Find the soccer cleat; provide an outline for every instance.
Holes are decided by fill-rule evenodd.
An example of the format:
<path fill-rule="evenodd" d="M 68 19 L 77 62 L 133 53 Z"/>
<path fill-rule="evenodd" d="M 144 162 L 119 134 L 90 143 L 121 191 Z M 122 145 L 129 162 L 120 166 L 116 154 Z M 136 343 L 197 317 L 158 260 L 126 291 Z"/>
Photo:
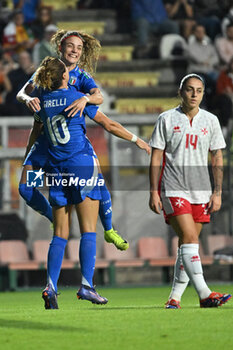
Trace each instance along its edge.
<path fill-rule="evenodd" d="M 169 299 L 165 305 L 165 308 L 168 309 L 181 309 L 180 303 L 181 302 L 174 299 L 170 299 L 170 301 Z"/>
<path fill-rule="evenodd" d="M 99 295 L 94 288 L 89 287 L 84 285 L 82 285 L 77 293 L 77 298 L 82 300 L 86 300 L 90 301 L 94 304 L 106 304 L 108 301 L 109 300 Z"/>
<path fill-rule="evenodd" d="M 42 294 L 42 298 L 44 299 L 45 303 L 45 309 L 58 309 L 57 298 L 57 294 L 53 289 L 49 283 L 43 291 Z"/>
<path fill-rule="evenodd" d="M 213 292 L 207 298 L 200 300 L 200 307 L 203 308 L 217 307 L 222 305 L 226 303 L 229 299 L 230 300 L 232 296 L 229 294 L 224 294 Z"/>
<path fill-rule="evenodd" d="M 105 241 L 109 243 L 113 243 L 116 247 L 118 249 L 124 251 L 122 250 L 127 250 L 129 247 L 129 243 L 120 236 L 117 232 L 117 231 L 112 228 L 111 230 L 105 231 L 104 230 L 104 235 Z"/>
<path fill-rule="evenodd" d="M 220 298 L 221 301 L 220 306 L 224 304 L 229 301 L 232 297 L 232 295 L 230 294 L 222 294 L 222 296 Z"/>

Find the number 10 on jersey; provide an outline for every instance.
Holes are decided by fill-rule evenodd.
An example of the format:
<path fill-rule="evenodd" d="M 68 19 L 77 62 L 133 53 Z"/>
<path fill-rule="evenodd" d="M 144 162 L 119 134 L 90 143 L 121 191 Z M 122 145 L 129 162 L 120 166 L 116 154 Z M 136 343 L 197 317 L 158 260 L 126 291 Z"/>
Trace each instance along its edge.
<path fill-rule="evenodd" d="M 62 144 L 66 144 L 70 139 L 70 132 L 69 132 L 65 117 L 62 115 L 56 115 L 51 118 L 47 118 L 47 125 L 49 134 L 52 142 L 55 147 L 58 144 L 57 141 Z M 60 124 L 60 129 L 62 130 L 59 130 L 59 126 Z"/>

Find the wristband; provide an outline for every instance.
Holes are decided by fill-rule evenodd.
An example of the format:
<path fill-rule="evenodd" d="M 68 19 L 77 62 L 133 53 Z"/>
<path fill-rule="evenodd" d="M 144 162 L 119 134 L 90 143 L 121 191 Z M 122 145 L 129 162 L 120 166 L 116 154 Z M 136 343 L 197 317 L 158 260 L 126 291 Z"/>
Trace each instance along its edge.
<path fill-rule="evenodd" d="M 138 138 L 134 133 L 131 140 L 131 142 L 134 142 L 134 144 L 137 140 Z"/>
<path fill-rule="evenodd" d="M 84 95 L 83 97 L 87 100 L 88 103 L 90 100 L 88 96 Z"/>

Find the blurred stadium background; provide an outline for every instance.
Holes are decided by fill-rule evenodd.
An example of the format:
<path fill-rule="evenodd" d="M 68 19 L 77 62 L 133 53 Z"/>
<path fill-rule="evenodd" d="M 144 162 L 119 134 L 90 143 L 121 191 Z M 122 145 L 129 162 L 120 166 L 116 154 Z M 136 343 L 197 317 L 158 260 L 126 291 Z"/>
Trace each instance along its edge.
<path fill-rule="evenodd" d="M 96 73 L 94 77 L 104 94 L 104 103 L 101 107 L 102 111 L 115 120 L 120 122 L 130 130 L 146 140 L 149 140 L 157 117 L 161 112 L 177 105 L 179 101 L 177 97 L 178 83 L 187 72 L 188 60 L 185 55 L 169 52 L 161 59 L 161 36 L 150 37 L 150 49 L 144 57 L 140 57 L 136 49 L 136 39 L 130 23 L 129 1 L 113 1 L 111 5 L 106 1 L 71 1 L 47 0 L 42 3 L 51 8 L 53 16 L 53 22 L 58 28 L 71 29 L 81 29 L 94 35 L 100 40 L 102 47 Z M 162 215 L 156 216 L 148 208 L 149 190 L 148 171 L 149 157 L 133 145 L 106 134 L 103 129 L 88 121 L 88 135 L 98 156 L 113 199 L 113 220 L 115 227 L 130 243 L 130 252 L 120 253 L 104 243 L 102 225 L 98 222 L 98 243 L 96 281 L 105 285 L 140 284 L 153 284 L 171 281 L 176 240 L 169 226 L 165 225 Z M 33 120 L 31 115 L 1 113 L 0 124 L 0 289 L 14 289 L 18 286 L 40 286 L 45 284 L 45 270 L 46 252 L 52 233 L 49 222 L 40 215 L 29 208 L 19 196 L 18 185 L 26 143 Z M 220 212 L 214 215 L 211 224 L 204 227 L 201 239 L 203 261 L 207 280 L 230 281 L 233 277 L 233 258 L 230 254 L 227 259 L 214 259 L 213 252 L 217 249 L 233 246 L 232 191 L 232 114 L 226 129 L 227 148 L 224 152 L 225 173 L 224 179 L 223 205 Z M 79 283 L 78 247 L 79 231 L 77 219 L 74 215 L 72 223 L 71 238 L 73 244 L 67 252 L 60 284 L 73 285 Z M 13 8 L 13 1 L 1 1 L 1 39 Z M 1 44 L 1 62 L 5 64 L 4 48 Z M 14 251 L 15 240 L 24 242 L 23 247 L 17 242 Z M 154 239 L 143 241 L 147 236 Z M 46 187 L 42 190 L 47 196 Z M 36 246 L 37 241 L 42 241 L 40 245 Z M 14 65 L 19 65 L 16 58 Z M 4 89 L 1 94 L 6 97 Z"/>

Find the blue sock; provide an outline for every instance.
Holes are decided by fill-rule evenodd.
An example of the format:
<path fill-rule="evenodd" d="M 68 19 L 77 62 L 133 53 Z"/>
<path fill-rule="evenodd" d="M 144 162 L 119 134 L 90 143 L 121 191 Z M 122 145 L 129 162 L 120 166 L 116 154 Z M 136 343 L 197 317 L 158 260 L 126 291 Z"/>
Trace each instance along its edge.
<path fill-rule="evenodd" d="M 50 244 L 49 251 L 48 251 L 47 272 L 47 283 L 50 283 L 57 294 L 57 284 L 60 273 L 62 263 L 65 249 L 67 242 L 67 240 L 57 236 L 54 236 Z"/>
<path fill-rule="evenodd" d="M 99 211 L 99 215 L 103 226 L 105 231 L 111 230 L 112 228 L 112 208 L 111 197 L 110 193 L 107 188 L 105 184 L 103 185 L 105 186 L 100 186 L 100 188 L 102 199 L 100 200 Z M 102 173 L 99 173 L 99 177 L 100 179 L 104 179 Z"/>
<path fill-rule="evenodd" d="M 52 208 L 50 204 L 44 195 L 34 187 L 30 187 L 25 184 L 20 184 L 19 187 L 19 192 L 26 202 L 31 208 L 38 212 L 42 215 L 46 217 L 52 222 L 53 222 L 52 212 Z"/>
<path fill-rule="evenodd" d="M 79 256 L 81 268 L 82 278 L 82 284 L 88 286 L 92 288 L 93 286 L 93 278 L 95 266 L 96 254 L 96 233 L 94 232 L 86 232 L 81 235 L 81 236 L 79 252 Z"/>

